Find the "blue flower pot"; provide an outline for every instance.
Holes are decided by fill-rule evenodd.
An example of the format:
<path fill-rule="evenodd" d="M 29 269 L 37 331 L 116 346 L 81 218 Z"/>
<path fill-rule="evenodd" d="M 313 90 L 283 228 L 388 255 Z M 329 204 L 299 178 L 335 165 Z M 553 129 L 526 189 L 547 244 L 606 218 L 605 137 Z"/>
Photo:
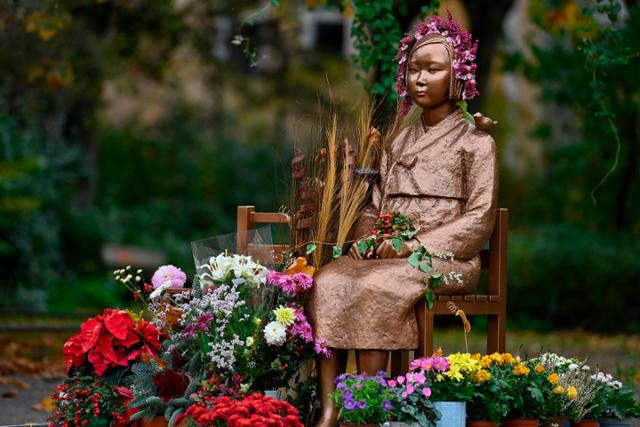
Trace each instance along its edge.
<path fill-rule="evenodd" d="M 466 402 L 439 402 L 434 402 L 435 407 L 441 414 L 441 419 L 436 424 L 437 427 L 465 427 L 466 419 Z"/>
<path fill-rule="evenodd" d="M 628 418 L 624 419 L 612 418 L 601 418 L 599 419 L 600 427 L 630 427 L 632 421 Z"/>

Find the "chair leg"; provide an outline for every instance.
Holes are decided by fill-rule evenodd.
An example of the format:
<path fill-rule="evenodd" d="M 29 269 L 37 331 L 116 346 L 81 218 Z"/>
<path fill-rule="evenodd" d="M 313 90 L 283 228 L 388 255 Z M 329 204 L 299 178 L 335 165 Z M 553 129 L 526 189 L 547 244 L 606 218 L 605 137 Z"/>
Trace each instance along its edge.
<path fill-rule="evenodd" d="M 505 316 L 499 315 L 489 315 L 488 318 L 487 345 L 487 354 L 490 354 L 494 352 L 505 352 L 505 335 L 506 333 Z"/>
<path fill-rule="evenodd" d="M 426 307 L 426 300 L 419 303 L 416 309 L 416 313 L 418 325 L 419 339 L 419 346 L 415 354 L 415 358 L 430 356 L 433 352 L 434 313 Z"/>

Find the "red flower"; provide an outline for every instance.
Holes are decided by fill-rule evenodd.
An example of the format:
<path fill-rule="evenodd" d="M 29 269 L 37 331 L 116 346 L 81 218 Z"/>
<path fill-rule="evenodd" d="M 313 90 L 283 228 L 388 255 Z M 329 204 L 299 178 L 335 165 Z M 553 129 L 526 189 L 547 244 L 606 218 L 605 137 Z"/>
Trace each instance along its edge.
<path fill-rule="evenodd" d="M 105 309 L 104 313 L 88 320 L 82 324 L 80 333 L 72 337 L 65 343 L 63 350 L 68 372 L 72 367 L 80 367 L 87 361 L 92 364 L 97 375 L 102 376 L 107 369 L 117 366 L 127 366 L 129 362 L 135 360 L 142 354 L 155 355 L 160 349 L 158 330 L 151 323 L 141 320 L 136 324 L 128 312 L 118 309 Z"/>

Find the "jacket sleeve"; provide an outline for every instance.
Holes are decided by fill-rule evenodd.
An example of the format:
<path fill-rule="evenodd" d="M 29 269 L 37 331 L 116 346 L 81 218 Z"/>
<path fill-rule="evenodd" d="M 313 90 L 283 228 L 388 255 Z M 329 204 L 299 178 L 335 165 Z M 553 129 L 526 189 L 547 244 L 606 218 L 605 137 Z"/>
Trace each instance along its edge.
<path fill-rule="evenodd" d="M 438 227 L 418 234 L 415 239 L 421 243 L 431 252 L 438 255 L 451 254 L 457 259 L 469 259 L 477 255 L 483 248 L 490 236 L 494 225 L 497 207 L 498 183 L 498 168 L 495 143 L 491 136 L 483 132 L 473 131 L 477 139 L 473 144 L 474 149 L 465 152 L 463 158 L 465 198 L 465 202 L 462 214 Z"/>

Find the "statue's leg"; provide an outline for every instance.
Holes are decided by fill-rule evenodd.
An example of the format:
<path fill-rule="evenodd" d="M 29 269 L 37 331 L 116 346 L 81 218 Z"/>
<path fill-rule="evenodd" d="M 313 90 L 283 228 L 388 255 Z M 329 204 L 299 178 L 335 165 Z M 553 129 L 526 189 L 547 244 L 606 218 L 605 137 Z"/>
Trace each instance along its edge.
<path fill-rule="evenodd" d="M 315 427 L 333 427 L 337 426 L 338 410 L 334 406 L 329 394 L 335 390 L 335 378 L 340 374 L 345 372 L 348 353 L 347 350 L 332 349 L 332 357 L 327 359 L 323 358 L 319 358 L 319 375 L 320 397 L 322 412 L 321 416 Z"/>
<path fill-rule="evenodd" d="M 375 375 L 380 371 L 385 371 L 388 363 L 389 351 L 379 350 L 358 350 L 356 353 L 356 359 L 358 372 L 363 372 L 369 375 Z"/>

